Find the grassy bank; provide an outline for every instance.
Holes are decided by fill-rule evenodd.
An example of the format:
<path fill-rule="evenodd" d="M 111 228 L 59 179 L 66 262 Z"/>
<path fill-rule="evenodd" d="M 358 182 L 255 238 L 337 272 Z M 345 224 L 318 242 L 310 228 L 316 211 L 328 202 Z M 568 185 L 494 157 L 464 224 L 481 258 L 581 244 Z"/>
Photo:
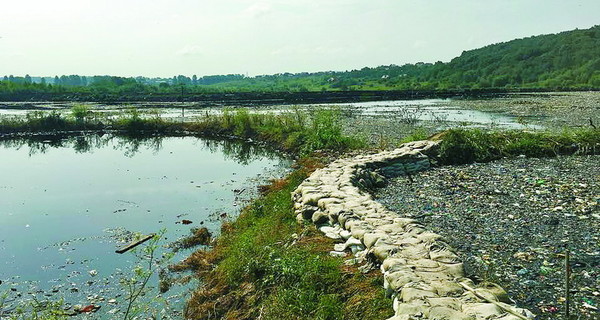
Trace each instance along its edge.
<path fill-rule="evenodd" d="M 28 113 L 26 117 L 0 117 L 0 134 L 41 133 L 57 133 L 71 131 L 115 131 L 129 135 L 195 134 L 209 136 L 234 137 L 261 141 L 283 150 L 304 156 L 315 150 L 339 151 L 364 147 L 364 141 L 355 137 L 349 137 L 342 134 L 341 114 L 339 110 L 329 109 L 318 109 L 310 113 L 297 110 L 276 114 L 267 114 L 251 113 L 246 109 L 225 109 L 223 113 L 195 119 L 191 122 L 183 122 L 162 118 L 158 112 L 141 114 L 137 109 L 130 109 L 117 115 L 108 115 L 93 111 L 82 105 L 76 105 L 69 113 L 36 111 Z"/>
<path fill-rule="evenodd" d="M 382 319 L 391 316 L 390 300 L 384 297 L 381 277 L 378 271 L 362 274 L 354 267 L 344 266 L 341 258 L 335 258 L 328 255 L 333 246 L 333 241 L 322 237 L 313 226 L 300 226 L 293 216 L 293 204 L 289 195 L 311 171 L 320 164 L 311 160 L 302 162 L 300 168 L 283 180 L 275 181 L 264 190 L 264 195 L 246 208 L 235 222 L 224 224 L 222 233 L 213 249 L 208 251 L 197 251 L 175 269 L 192 268 L 205 284 L 194 293 L 188 304 L 186 316 L 191 319 L 309 319 Z"/>
<path fill-rule="evenodd" d="M 230 135 L 263 141 L 287 151 L 305 156 L 316 150 L 341 151 L 365 147 L 364 141 L 356 137 L 349 137 L 342 134 L 341 111 L 333 109 L 317 109 L 313 112 L 309 113 L 298 110 L 289 111 L 278 114 L 265 114 L 251 113 L 246 109 L 239 109 L 235 110 L 225 109 L 222 114 L 207 117 L 194 122 L 181 124 L 185 129 L 192 132 L 204 132 L 222 135 Z"/>
<path fill-rule="evenodd" d="M 463 164 L 475 162 L 486 162 L 507 157 L 525 156 L 530 157 L 551 157 L 561 155 L 567 155 L 600 154 L 600 130 L 593 128 L 587 129 L 566 129 L 560 132 L 534 131 L 486 131 L 479 129 L 451 129 L 433 137 L 441 140 L 439 155 L 439 159 L 442 164 Z"/>

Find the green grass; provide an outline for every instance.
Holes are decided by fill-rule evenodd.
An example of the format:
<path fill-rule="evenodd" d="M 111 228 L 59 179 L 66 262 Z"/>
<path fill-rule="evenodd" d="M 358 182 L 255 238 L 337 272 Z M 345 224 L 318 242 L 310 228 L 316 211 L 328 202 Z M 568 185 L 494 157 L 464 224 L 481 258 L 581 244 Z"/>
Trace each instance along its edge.
<path fill-rule="evenodd" d="M 288 111 L 280 114 L 265 114 L 251 113 L 246 109 L 231 110 L 226 108 L 222 114 L 211 116 L 192 123 L 182 124 L 186 129 L 197 132 L 209 132 L 224 135 L 232 135 L 244 138 L 250 138 L 270 143 L 284 150 L 301 155 L 307 155 L 317 150 L 321 150 L 342 152 L 352 149 L 356 149 L 366 146 L 363 138 L 345 136 L 342 132 L 341 111 L 334 109 L 317 109 L 310 114 L 297 110 Z"/>
<path fill-rule="evenodd" d="M 411 142 L 412 141 L 427 140 L 430 135 L 427 130 L 426 128 L 420 127 L 415 127 L 415 129 L 408 135 L 402 138 L 400 142 L 401 143 Z"/>
<path fill-rule="evenodd" d="M 529 157 L 545 157 L 561 155 L 586 154 L 600 154 L 600 129 L 589 129 L 566 129 L 561 132 L 533 131 L 486 131 L 479 129 L 452 129 L 440 135 L 442 140 L 439 151 L 439 159 L 442 164 L 462 164 L 474 162 L 485 162 L 507 157 L 513 157 L 521 155 Z"/>
<path fill-rule="evenodd" d="M 248 109 L 225 109 L 222 114 L 204 117 L 191 122 L 179 122 L 163 119 L 158 113 L 142 114 L 137 110 L 132 108 L 115 117 L 109 117 L 103 114 L 89 110 L 86 106 L 76 104 L 68 115 L 56 111 L 48 112 L 37 111 L 28 113 L 26 117 L 0 117 L 0 134 L 51 132 L 80 131 L 84 130 L 93 131 L 114 130 L 129 135 L 148 135 L 181 133 L 211 136 L 222 136 L 258 140 L 268 143 L 280 149 L 300 155 L 307 155 L 317 150 L 341 152 L 366 146 L 364 140 L 356 137 L 349 137 L 342 134 L 341 114 L 340 110 L 330 109 L 316 109 L 310 113 L 294 110 L 278 114 L 251 113 Z"/>
<path fill-rule="evenodd" d="M 320 236 L 313 226 L 300 226 L 295 219 L 290 193 L 309 174 L 305 167 L 294 172 L 286 179 L 275 182 L 266 194 L 247 207 L 236 221 L 226 225 L 214 249 L 206 254 L 210 256 L 210 266 L 196 270 L 210 270 L 199 274 L 205 284 L 188 303 L 188 317 L 196 319 L 208 319 L 210 314 L 217 318 L 232 319 L 253 319 L 260 313 L 264 319 L 377 319 L 391 317 L 391 300 L 385 298 L 381 284 L 372 279 L 381 277 L 378 271 L 369 276 L 345 269 L 342 259 L 329 256 L 328 251 L 333 247 L 333 242 Z M 214 300 L 219 298 L 219 303 L 215 305 Z"/>

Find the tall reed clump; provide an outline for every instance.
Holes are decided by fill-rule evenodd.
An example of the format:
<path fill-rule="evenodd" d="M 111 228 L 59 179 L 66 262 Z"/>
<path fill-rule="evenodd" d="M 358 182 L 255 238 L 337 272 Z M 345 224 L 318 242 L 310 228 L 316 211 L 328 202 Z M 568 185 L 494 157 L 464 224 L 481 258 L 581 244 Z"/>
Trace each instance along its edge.
<path fill-rule="evenodd" d="M 136 135 L 137 134 L 144 134 L 150 132 L 167 132 L 171 130 L 177 130 L 179 126 L 175 123 L 163 120 L 159 114 L 150 114 L 145 116 L 136 109 L 132 108 L 127 110 L 115 119 L 111 119 L 110 123 L 113 129 L 122 130 L 130 134 Z"/>
<path fill-rule="evenodd" d="M 72 122 L 63 117 L 61 113 L 57 111 L 46 112 L 40 111 L 35 111 L 27 113 L 26 118 L 26 127 L 31 130 L 48 131 L 60 131 L 69 130 L 75 128 Z"/>
<path fill-rule="evenodd" d="M 484 162 L 507 157 L 522 155 L 530 157 L 540 157 L 577 154 L 600 154 L 600 129 L 566 129 L 560 132 L 534 131 L 486 131 L 479 129 L 452 129 L 440 135 L 442 140 L 439 152 L 440 161 L 444 164 L 462 164 L 474 162 Z"/>
<path fill-rule="evenodd" d="M 352 149 L 364 146 L 364 142 L 357 138 L 345 136 L 342 132 L 342 128 L 341 113 L 339 109 L 321 109 L 315 112 L 308 130 L 306 140 L 302 148 L 302 151 L 307 152 L 324 149 L 330 150 L 341 151 L 345 149 Z"/>
<path fill-rule="evenodd" d="M 76 104 L 78 105 L 74 105 L 71 109 L 71 115 L 75 120 L 77 123 L 84 124 L 88 119 L 92 113 L 92 112 L 88 106 L 83 104 Z"/>
<path fill-rule="evenodd" d="M 333 151 L 340 152 L 365 146 L 364 140 L 357 137 L 343 135 L 342 129 L 341 111 L 337 109 L 316 109 L 309 112 L 295 108 L 281 113 L 254 113 L 245 108 L 236 109 L 226 108 L 221 114 L 211 115 L 189 122 L 178 122 L 162 119 L 159 113 L 142 113 L 134 108 L 130 108 L 118 115 L 111 116 L 95 112 L 84 105 L 75 105 L 69 113 L 36 111 L 27 114 L 26 118 L 0 118 L 0 133 L 29 132 L 52 132 L 83 130 L 113 130 L 122 131 L 129 135 L 142 135 L 160 133 L 166 134 L 171 133 L 193 132 L 201 135 L 234 136 L 241 138 L 259 140 L 288 151 L 301 155 L 307 155 L 317 150 Z"/>
<path fill-rule="evenodd" d="M 278 114 L 268 113 L 252 113 L 247 109 L 225 109 L 221 115 L 211 115 L 197 121 L 183 124 L 186 130 L 198 132 L 232 135 L 243 138 L 250 138 L 260 140 L 277 146 L 283 149 L 302 155 L 307 155 L 316 150 L 341 151 L 358 148 L 364 146 L 364 141 L 356 137 L 345 136 L 342 131 L 341 114 L 340 110 L 324 109 L 319 109 L 309 112 L 293 109 Z"/>

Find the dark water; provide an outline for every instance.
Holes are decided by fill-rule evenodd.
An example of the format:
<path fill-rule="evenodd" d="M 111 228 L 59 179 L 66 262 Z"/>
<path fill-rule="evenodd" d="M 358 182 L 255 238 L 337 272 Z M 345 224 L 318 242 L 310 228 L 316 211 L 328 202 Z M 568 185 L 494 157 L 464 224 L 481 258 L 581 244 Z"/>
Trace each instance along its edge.
<path fill-rule="evenodd" d="M 43 138 L 0 141 L 0 281 L 0 295 L 8 291 L 10 303 L 5 303 L 4 310 L 35 300 L 57 300 L 64 297 L 67 307 L 71 304 L 94 304 L 103 306 L 94 318 L 117 319 L 124 306 L 125 294 L 119 283 L 120 279 L 128 276 L 138 258 L 132 254 L 115 255 L 114 250 L 130 241 L 132 233 L 151 234 L 166 228 L 166 233 L 160 243 L 165 245 L 189 233 L 191 227 L 206 227 L 213 232 L 218 232 L 221 220 L 233 217 L 254 189 L 257 182 L 271 176 L 282 175 L 289 162 L 262 148 L 243 143 L 206 140 L 190 137 L 135 139 L 93 135 L 67 138 Z M 186 288 L 175 288 L 164 295 L 174 310 L 182 310 Z M 173 258 L 174 262 L 184 258 L 190 251 L 182 251 Z M 190 226 L 177 223 L 184 219 L 191 220 Z M 157 279 L 153 279 L 151 286 L 156 286 Z M 170 251 L 161 247 L 160 252 Z"/>

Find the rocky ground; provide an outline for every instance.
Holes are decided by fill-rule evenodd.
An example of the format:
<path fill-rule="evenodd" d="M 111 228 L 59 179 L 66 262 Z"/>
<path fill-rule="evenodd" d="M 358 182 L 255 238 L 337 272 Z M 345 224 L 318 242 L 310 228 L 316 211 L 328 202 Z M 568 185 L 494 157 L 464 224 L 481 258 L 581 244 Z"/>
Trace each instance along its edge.
<path fill-rule="evenodd" d="M 428 137 L 447 128 L 447 126 L 425 121 L 415 124 L 406 123 L 393 117 L 387 118 L 380 116 L 371 116 L 367 117 L 358 117 L 345 119 L 343 128 L 347 134 L 356 134 L 367 142 L 370 147 L 383 150 L 396 148 L 403 143 L 405 138 L 412 135 L 419 135 L 419 139 Z"/>
<path fill-rule="evenodd" d="M 470 276 L 481 281 L 497 282 L 506 289 L 519 306 L 527 308 L 539 315 L 539 319 L 557 319 L 565 312 L 565 251 L 570 251 L 570 267 L 572 271 L 570 290 L 571 314 L 575 314 L 577 319 L 600 319 L 600 156 L 573 157 L 534 159 L 528 158 L 506 159 L 490 163 L 435 168 L 412 177 L 412 182 L 402 177 L 392 180 L 390 184 L 376 193 L 377 199 L 400 215 L 418 219 L 429 229 L 442 235 L 460 255 Z"/>
<path fill-rule="evenodd" d="M 480 110 L 484 111 L 501 112 L 518 117 L 521 122 L 541 125 L 548 128 L 554 129 L 566 127 L 590 127 L 590 118 L 595 126 L 600 128 L 600 92 L 556 92 L 558 93 L 514 94 L 506 95 L 492 99 L 453 99 L 450 104 L 459 108 Z"/>

